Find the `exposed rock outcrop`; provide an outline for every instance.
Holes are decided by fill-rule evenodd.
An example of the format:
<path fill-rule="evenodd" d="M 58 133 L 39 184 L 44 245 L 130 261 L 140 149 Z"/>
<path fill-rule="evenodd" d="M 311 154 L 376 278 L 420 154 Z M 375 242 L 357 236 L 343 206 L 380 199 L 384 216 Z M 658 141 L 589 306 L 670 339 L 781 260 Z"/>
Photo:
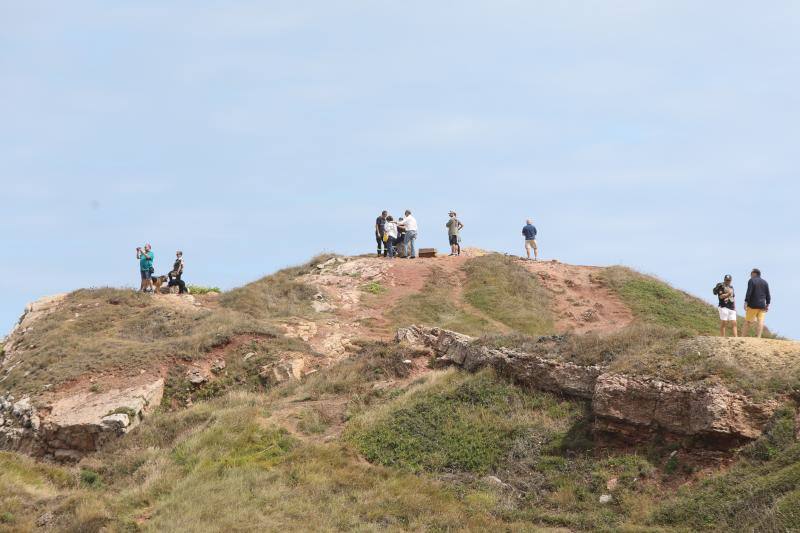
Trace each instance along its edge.
<path fill-rule="evenodd" d="M 105 442 L 128 432 L 137 425 L 145 414 L 160 403 L 164 385 L 163 379 L 159 379 L 150 383 L 125 389 L 116 389 L 101 393 L 84 392 L 64 397 L 39 409 L 34 406 L 28 397 L 17 400 L 10 396 L 0 398 L 0 419 L 4 420 L 0 427 L 0 449 L 19 451 L 36 456 L 48 456 L 58 460 L 79 460 L 83 455 L 98 450 Z"/>
<path fill-rule="evenodd" d="M 459 366 L 471 371 L 490 366 L 524 386 L 590 400 L 595 431 L 620 437 L 627 441 L 639 441 L 647 439 L 658 433 L 684 437 L 699 437 L 707 447 L 726 447 L 757 438 L 780 404 L 773 400 L 758 402 L 742 394 L 734 393 L 718 385 L 672 383 L 649 377 L 611 373 L 601 366 L 586 366 L 507 349 L 498 349 L 477 345 L 471 337 L 441 329 L 413 326 L 398 330 L 397 341 L 433 349 L 440 362 Z"/>

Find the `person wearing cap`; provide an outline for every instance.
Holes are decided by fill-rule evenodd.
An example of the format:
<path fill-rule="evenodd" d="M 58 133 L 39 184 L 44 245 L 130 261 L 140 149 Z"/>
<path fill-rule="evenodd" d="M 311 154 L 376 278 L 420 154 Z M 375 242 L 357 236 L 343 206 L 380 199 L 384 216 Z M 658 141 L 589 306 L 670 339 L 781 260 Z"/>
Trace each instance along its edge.
<path fill-rule="evenodd" d="M 456 212 L 450 210 L 449 215 L 449 219 L 447 223 L 449 243 L 451 247 L 451 251 L 450 256 L 455 256 L 460 255 L 460 231 L 464 226 L 457 218 Z"/>
<path fill-rule="evenodd" d="M 719 302 L 718 306 L 720 319 L 721 323 L 720 328 L 720 336 L 725 337 L 728 329 L 730 326 L 733 338 L 738 336 L 737 327 L 737 315 L 735 309 L 735 292 L 732 283 L 732 275 L 725 275 L 723 283 L 717 286 L 716 292 Z"/>
<path fill-rule="evenodd" d="M 761 276 L 761 272 L 758 268 L 754 268 L 751 272 L 751 278 L 748 282 L 748 286 L 745 298 L 745 309 L 746 313 L 743 336 L 748 336 L 750 325 L 756 323 L 757 336 L 761 339 L 763 331 L 765 319 L 771 303 L 771 297 L 769 285 Z"/>

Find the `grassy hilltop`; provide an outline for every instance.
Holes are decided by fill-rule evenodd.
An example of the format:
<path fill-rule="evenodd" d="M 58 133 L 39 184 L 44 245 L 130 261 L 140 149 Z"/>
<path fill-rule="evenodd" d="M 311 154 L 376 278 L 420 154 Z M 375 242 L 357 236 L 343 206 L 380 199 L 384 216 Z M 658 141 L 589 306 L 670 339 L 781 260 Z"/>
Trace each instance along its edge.
<path fill-rule="evenodd" d="M 168 382 L 162 407 L 132 432 L 76 465 L 48 464 L 14 453 L 0 452 L 0 531 L 269 531 L 472 531 L 613 530 L 636 531 L 785 531 L 800 527 L 800 445 L 796 438 L 796 406 L 790 401 L 779 411 L 763 437 L 731 453 L 694 453 L 665 441 L 617 449 L 595 441 L 584 402 L 520 388 L 487 369 L 474 374 L 426 367 L 424 353 L 369 335 L 409 324 L 430 324 L 476 336 L 483 344 L 512 347 L 583 363 L 602 362 L 621 372 L 644 373 L 681 381 L 714 381 L 748 393 L 787 397 L 800 386 L 799 367 L 775 369 L 736 362 L 737 344 L 721 355 L 703 336 L 717 333 L 716 309 L 658 280 L 621 267 L 593 270 L 596 286 L 611 293 L 629 309 L 633 322 L 612 332 L 569 333 L 554 340 L 562 320 L 553 300 L 560 297 L 518 260 L 492 253 L 453 264 L 418 261 L 422 279 L 396 288 L 386 276 L 367 280 L 354 273 L 342 278 L 362 292 L 358 305 L 383 314 L 370 321 L 353 319 L 352 309 L 315 311 L 319 290 L 312 282 L 329 255 L 222 294 L 197 296 L 197 305 L 176 305 L 167 300 L 115 289 L 77 290 L 27 334 L 16 367 L 3 371 L 0 391 L 40 396 L 88 376 L 132 375 L 161 368 Z M 315 342 L 288 335 L 284 325 L 294 319 L 316 323 L 320 329 L 335 324 L 358 324 L 358 335 L 339 359 L 298 380 L 272 385 L 259 377 L 259 368 L 289 352 L 326 356 Z M 199 387 L 188 387 L 176 367 L 223 356 L 227 370 Z"/>

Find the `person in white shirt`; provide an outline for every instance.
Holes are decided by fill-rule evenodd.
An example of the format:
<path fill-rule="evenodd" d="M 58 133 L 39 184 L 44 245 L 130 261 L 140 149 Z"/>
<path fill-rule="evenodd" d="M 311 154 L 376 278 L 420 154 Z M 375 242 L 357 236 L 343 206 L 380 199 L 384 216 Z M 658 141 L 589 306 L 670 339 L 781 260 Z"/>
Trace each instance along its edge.
<path fill-rule="evenodd" d="M 404 243 L 407 250 L 407 258 L 416 258 L 417 252 L 415 243 L 418 232 L 418 227 L 416 219 L 412 215 L 411 210 L 405 210 L 405 217 L 401 225 L 406 229 Z"/>
<path fill-rule="evenodd" d="M 390 214 L 386 219 L 384 226 L 385 235 L 387 235 L 386 246 L 389 258 L 395 258 L 395 244 L 397 243 L 398 235 L 398 225 Z"/>

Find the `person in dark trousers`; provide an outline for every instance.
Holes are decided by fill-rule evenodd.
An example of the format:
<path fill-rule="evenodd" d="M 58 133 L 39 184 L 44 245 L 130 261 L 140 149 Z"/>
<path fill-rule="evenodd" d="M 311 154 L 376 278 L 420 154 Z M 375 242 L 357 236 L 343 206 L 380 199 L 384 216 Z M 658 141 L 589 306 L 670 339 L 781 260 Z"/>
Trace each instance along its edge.
<path fill-rule="evenodd" d="M 152 276 L 154 272 L 154 255 L 151 249 L 151 245 L 149 243 L 144 246 L 144 249 L 137 247 L 136 252 L 136 257 L 140 264 L 141 283 L 140 288 L 141 292 L 153 292 Z"/>
<path fill-rule="evenodd" d="M 182 255 L 182 251 L 176 251 L 176 259 L 174 263 L 172 271 L 168 275 L 169 278 L 168 287 L 179 286 L 179 294 L 186 294 L 188 291 L 185 282 L 181 279 L 184 269 L 184 261 Z"/>
<path fill-rule="evenodd" d="M 748 336 L 750 324 L 756 323 L 757 337 L 761 338 L 763 332 L 765 319 L 771 303 L 771 297 L 769 285 L 761 276 L 761 272 L 758 268 L 754 268 L 751 273 L 751 278 L 748 283 L 747 292 L 745 298 L 745 308 L 746 314 L 743 332 L 743 336 Z"/>
<path fill-rule="evenodd" d="M 738 337 L 737 326 L 737 315 L 735 309 L 735 292 L 732 283 L 732 275 L 726 275 L 722 283 L 717 284 L 714 291 L 718 298 L 718 305 L 720 320 L 720 336 L 725 337 L 728 328 L 731 329 L 733 337 Z"/>
<path fill-rule="evenodd" d="M 385 242 L 388 248 L 388 258 L 393 259 L 395 256 L 395 245 L 397 244 L 398 234 L 398 227 L 393 217 L 390 214 L 386 219 L 385 227 L 385 231 L 387 238 Z"/>
<path fill-rule="evenodd" d="M 381 214 L 376 220 L 375 227 L 375 233 L 377 244 L 377 254 L 380 258 L 381 254 L 385 257 L 387 255 L 388 251 L 386 244 L 384 240 L 385 228 L 385 224 L 388 212 L 384 210 Z"/>
<path fill-rule="evenodd" d="M 449 215 L 449 219 L 446 225 L 448 232 L 448 237 L 451 248 L 450 256 L 455 256 L 460 255 L 460 232 L 464 225 L 457 218 L 456 212 L 450 210 Z"/>
<path fill-rule="evenodd" d="M 404 217 L 399 217 L 397 222 L 397 226 L 398 236 L 395 242 L 395 257 L 405 257 L 406 255 L 405 237 L 406 231 L 403 225 Z"/>
<path fill-rule="evenodd" d="M 525 250 L 527 255 L 527 259 L 531 260 L 530 253 L 532 248 L 534 252 L 534 260 L 538 260 L 538 248 L 536 238 L 538 231 L 533 225 L 531 219 L 527 219 L 522 231 L 525 241 Z"/>

